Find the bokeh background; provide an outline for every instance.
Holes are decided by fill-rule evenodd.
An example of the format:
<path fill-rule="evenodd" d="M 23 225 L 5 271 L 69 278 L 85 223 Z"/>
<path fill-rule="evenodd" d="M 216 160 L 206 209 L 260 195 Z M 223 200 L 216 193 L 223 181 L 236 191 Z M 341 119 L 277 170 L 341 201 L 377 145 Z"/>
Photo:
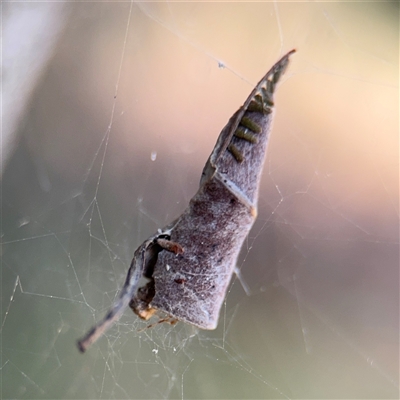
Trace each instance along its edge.
<path fill-rule="evenodd" d="M 303 3 L 279 2 L 256 3 L 106 2 L 79 3 L 11 3 L 3 5 L 3 59 L 1 281 L 1 398 L 8 398 L 253 399 L 399 398 L 399 11 L 397 2 Z M 263 176 L 258 219 L 243 248 L 239 265 L 250 295 L 234 277 L 216 331 L 199 331 L 183 323 L 147 328 L 130 311 L 84 355 L 79 354 L 74 344 L 109 308 L 122 284 L 134 250 L 150 235 L 181 213 L 198 187 L 200 173 L 222 127 L 250 93 L 254 84 L 284 53 L 297 48 L 275 98 L 276 114 Z"/>

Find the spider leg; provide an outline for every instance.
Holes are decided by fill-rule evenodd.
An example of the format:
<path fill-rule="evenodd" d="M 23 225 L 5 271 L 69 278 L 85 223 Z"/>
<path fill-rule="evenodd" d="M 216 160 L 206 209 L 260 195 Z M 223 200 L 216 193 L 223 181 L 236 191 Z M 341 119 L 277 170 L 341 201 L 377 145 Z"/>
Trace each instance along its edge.
<path fill-rule="evenodd" d="M 181 245 L 180 245 L 177 243 L 164 238 L 157 238 L 155 241 L 161 248 L 167 251 L 177 254 L 181 254 L 185 251 L 184 250 Z"/>
<path fill-rule="evenodd" d="M 175 325 L 178 321 L 179 320 L 171 316 L 167 316 L 167 317 L 160 319 L 157 321 L 151 324 L 150 324 L 143 328 L 137 331 L 140 333 L 148 329 L 150 329 L 157 325 L 164 323 L 168 323 L 171 325 Z"/>
<path fill-rule="evenodd" d="M 114 322 L 119 319 L 129 304 L 138 287 L 142 271 L 136 267 L 135 256 L 130 266 L 125 283 L 118 298 L 104 318 L 97 324 L 81 339 L 77 342 L 78 348 L 82 353 L 86 351 L 88 347 L 96 341 L 103 333 L 107 331 Z"/>
<path fill-rule="evenodd" d="M 129 304 L 131 297 L 130 292 L 126 292 L 122 294 L 103 319 L 88 332 L 82 339 L 77 342 L 78 348 L 82 353 L 102 335 L 115 321 L 119 319 L 122 314 Z"/>
<path fill-rule="evenodd" d="M 136 295 L 141 281 L 149 264 L 151 259 L 155 263 L 157 259 L 156 257 L 159 251 L 165 250 L 177 254 L 183 253 L 183 248 L 177 243 L 169 240 L 163 237 L 156 237 L 158 238 L 148 240 L 142 244 L 135 253 L 130 267 L 127 276 L 125 283 L 118 298 L 113 305 L 104 318 L 97 324 L 81 339 L 77 342 L 78 348 L 82 353 L 86 351 L 88 347 L 96 341 L 102 334 L 108 330 L 115 321 L 119 319 L 132 300 L 137 298 Z M 144 317 L 134 307 L 134 311 L 142 318 Z M 146 316 L 149 312 L 146 307 Z M 143 319 L 147 319 L 151 317 L 150 313 L 147 318 Z M 160 247 L 154 246 L 155 243 Z"/>

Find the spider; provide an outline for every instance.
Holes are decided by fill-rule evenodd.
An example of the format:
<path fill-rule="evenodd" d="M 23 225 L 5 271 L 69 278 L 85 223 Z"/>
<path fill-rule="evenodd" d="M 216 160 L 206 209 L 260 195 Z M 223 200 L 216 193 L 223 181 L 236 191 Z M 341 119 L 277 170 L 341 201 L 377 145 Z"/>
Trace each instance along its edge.
<path fill-rule="evenodd" d="M 287 67 L 292 50 L 279 60 L 258 83 L 243 105 L 230 119 L 219 135 L 217 142 L 203 170 L 198 191 L 191 200 L 188 207 L 180 217 L 148 239 L 135 252 L 124 285 L 116 301 L 105 317 L 78 342 L 78 348 L 82 353 L 105 332 L 122 314 L 128 306 L 143 320 L 147 320 L 160 310 L 168 316 L 157 321 L 175 323 L 179 319 L 204 329 L 216 329 L 220 310 L 242 245 L 256 218 L 259 186 L 273 114 L 273 96 L 277 83 Z"/>

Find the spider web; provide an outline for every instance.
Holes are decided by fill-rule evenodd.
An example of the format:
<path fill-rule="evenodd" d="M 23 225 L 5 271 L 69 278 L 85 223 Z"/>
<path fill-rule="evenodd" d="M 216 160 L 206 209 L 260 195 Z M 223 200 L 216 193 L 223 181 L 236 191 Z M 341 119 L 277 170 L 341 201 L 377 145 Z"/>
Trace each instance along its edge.
<path fill-rule="evenodd" d="M 83 3 L 68 4 L 69 22 L 35 93 L 25 120 L 21 127 L 19 144 L 2 177 L 1 376 L 2 398 L 384 398 L 399 398 L 399 370 L 398 47 L 398 5 L 394 3 L 133 3 Z M 297 49 L 276 95 L 276 111 L 260 195 L 258 219 L 245 244 L 238 264 L 244 284 L 233 278 L 216 331 L 202 331 L 184 323 L 155 325 L 151 330 L 129 311 L 83 355 L 78 353 L 75 342 L 109 309 L 124 281 L 134 250 L 148 237 L 182 212 L 197 189 L 202 169 L 222 127 L 250 93 L 254 85 L 283 53 L 293 48 Z"/>

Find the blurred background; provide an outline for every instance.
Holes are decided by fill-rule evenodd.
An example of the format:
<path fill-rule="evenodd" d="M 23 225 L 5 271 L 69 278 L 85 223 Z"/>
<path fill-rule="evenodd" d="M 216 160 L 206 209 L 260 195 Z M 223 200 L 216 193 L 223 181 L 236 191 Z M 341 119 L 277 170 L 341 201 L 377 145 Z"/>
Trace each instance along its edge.
<path fill-rule="evenodd" d="M 2 95 L 1 356 L 2 398 L 7 398 L 254 399 L 399 398 L 399 64 L 399 12 L 397 2 L 289 3 L 280 1 L 260 3 L 134 3 L 11 3 L 2 5 Z M 181 322 L 174 326 L 163 324 L 150 329 L 130 311 L 84 355 L 78 353 L 74 342 L 106 313 L 122 285 L 134 250 L 150 235 L 181 213 L 197 189 L 201 171 L 223 126 L 244 101 L 256 83 L 281 56 L 293 48 L 297 49 L 275 97 L 276 111 L 261 187 L 258 219 L 243 248 L 238 265 L 251 294 L 247 296 L 238 280 L 233 279 L 216 331 L 200 331 Z"/>

